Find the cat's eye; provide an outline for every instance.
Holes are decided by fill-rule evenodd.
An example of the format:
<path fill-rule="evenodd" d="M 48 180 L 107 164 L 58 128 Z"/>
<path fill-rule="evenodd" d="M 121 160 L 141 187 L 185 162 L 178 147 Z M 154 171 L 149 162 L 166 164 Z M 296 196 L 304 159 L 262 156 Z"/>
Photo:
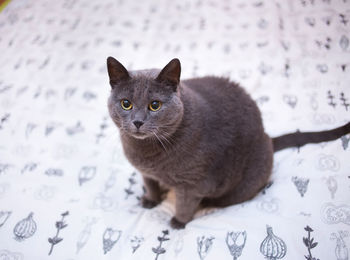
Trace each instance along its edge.
<path fill-rule="evenodd" d="M 161 107 L 162 103 L 159 101 L 153 101 L 149 104 L 148 108 L 152 111 L 154 112 L 159 110 Z"/>
<path fill-rule="evenodd" d="M 121 106 L 124 110 L 128 110 L 132 109 L 133 105 L 132 104 L 129 100 L 125 99 L 122 99 L 121 102 Z"/>

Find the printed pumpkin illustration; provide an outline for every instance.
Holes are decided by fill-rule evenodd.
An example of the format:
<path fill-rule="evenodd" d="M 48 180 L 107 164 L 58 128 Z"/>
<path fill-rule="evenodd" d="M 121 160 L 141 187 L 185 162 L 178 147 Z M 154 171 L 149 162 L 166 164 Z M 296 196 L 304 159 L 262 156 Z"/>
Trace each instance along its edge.
<path fill-rule="evenodd" d="M 267 236 L 263 241 L 260 246 L 260 252 L 269 260 L 275 260 L 283 258 L 286 254 L 287 250 L 287 247 L 284 241 L 273 233 L 272 227 L 271 227 L 267 225 Z"/>
<path fill-rule="evenodd" d="M 32 236 L 33 236 L 36 231 L 37 227 L 36 223 L 33 219 L 33 213 L 31 212 L 28 216 L 28 217 L 18 222 L 15 227 L 14 230 L 15 239 L 18 241 L 22 241 Z"/>

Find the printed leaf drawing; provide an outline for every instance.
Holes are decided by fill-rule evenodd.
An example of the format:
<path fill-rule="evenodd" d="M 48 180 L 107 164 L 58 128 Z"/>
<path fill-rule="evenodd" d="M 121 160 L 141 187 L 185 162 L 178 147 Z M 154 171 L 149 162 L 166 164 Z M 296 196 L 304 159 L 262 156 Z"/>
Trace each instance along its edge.
<path fill-rule="evenodd" d="M 64 218 L 69 215 L 69 211 L 67 211 L 61 214 L 62 217 L 61 220 L 56 222 L 55 225 L 55 226 L 57 230 L 55 236 L 51 238 L 48 238 L 48 241 L 51 245 L 50 250 L 48 254 L 49 255 L 51 255 L 53 250 L 54 246 L 59 243 L 64 239 L 62 238 L 60 238 L 59 235 L 60 231 L 66 227 L 67 227 L 67 225 L 64 221 Z"/>

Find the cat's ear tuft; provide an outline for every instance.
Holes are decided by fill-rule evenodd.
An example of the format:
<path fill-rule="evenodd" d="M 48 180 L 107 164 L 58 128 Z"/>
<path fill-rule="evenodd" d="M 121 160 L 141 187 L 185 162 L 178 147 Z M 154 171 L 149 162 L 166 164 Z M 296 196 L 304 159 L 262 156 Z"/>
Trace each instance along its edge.
<path fill-rule="evenodd" d="M 118 84 L 121 81 L 126 80 L 130 78 L 129 74 L 125 67 L 118 61 L 114 58 L 112 57 L 108 57 L 107 60 L 107 66 L 110 82 L 111 87 L 114 88 L 114 85 Z"/>
<path fill-rule="evenodd" d="M 162 70 L 159 74 L 156 80 L 160 82 L 164 82 L 172 86 L 176 86 L 175 87 L 179 84 L 180 80 L 181 70 L 181 65 L 179 59 L 175 58 L 176 59 L 172 59 Z"/>

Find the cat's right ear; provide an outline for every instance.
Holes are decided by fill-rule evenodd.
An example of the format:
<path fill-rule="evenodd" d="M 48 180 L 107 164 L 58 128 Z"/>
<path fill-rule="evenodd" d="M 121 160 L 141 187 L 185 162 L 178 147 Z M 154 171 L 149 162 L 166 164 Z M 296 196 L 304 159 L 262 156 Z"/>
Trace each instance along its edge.
<path fill-rule="evenodd" d="M 130 78 L 129 74 L 125 67 L 118 61 L 114 58 L 112 57 L 108 57 L 107 60 L 107 66 L 110 82 L 110 84 L 112 88 L 113 89 L 115 85 L 119 83 L 121 81 L 126 80 Z"/>
<path fill-rule="evenodd" d="M 174 90 L 176 90 L 176 88 L 180 81 L 181 67 L 180 61 L 176 58 L 174 59 L 172 59 L 161 71 L 158 76 L 156 80 L 160 82 L 164 82 L 174 87 Z"/>

